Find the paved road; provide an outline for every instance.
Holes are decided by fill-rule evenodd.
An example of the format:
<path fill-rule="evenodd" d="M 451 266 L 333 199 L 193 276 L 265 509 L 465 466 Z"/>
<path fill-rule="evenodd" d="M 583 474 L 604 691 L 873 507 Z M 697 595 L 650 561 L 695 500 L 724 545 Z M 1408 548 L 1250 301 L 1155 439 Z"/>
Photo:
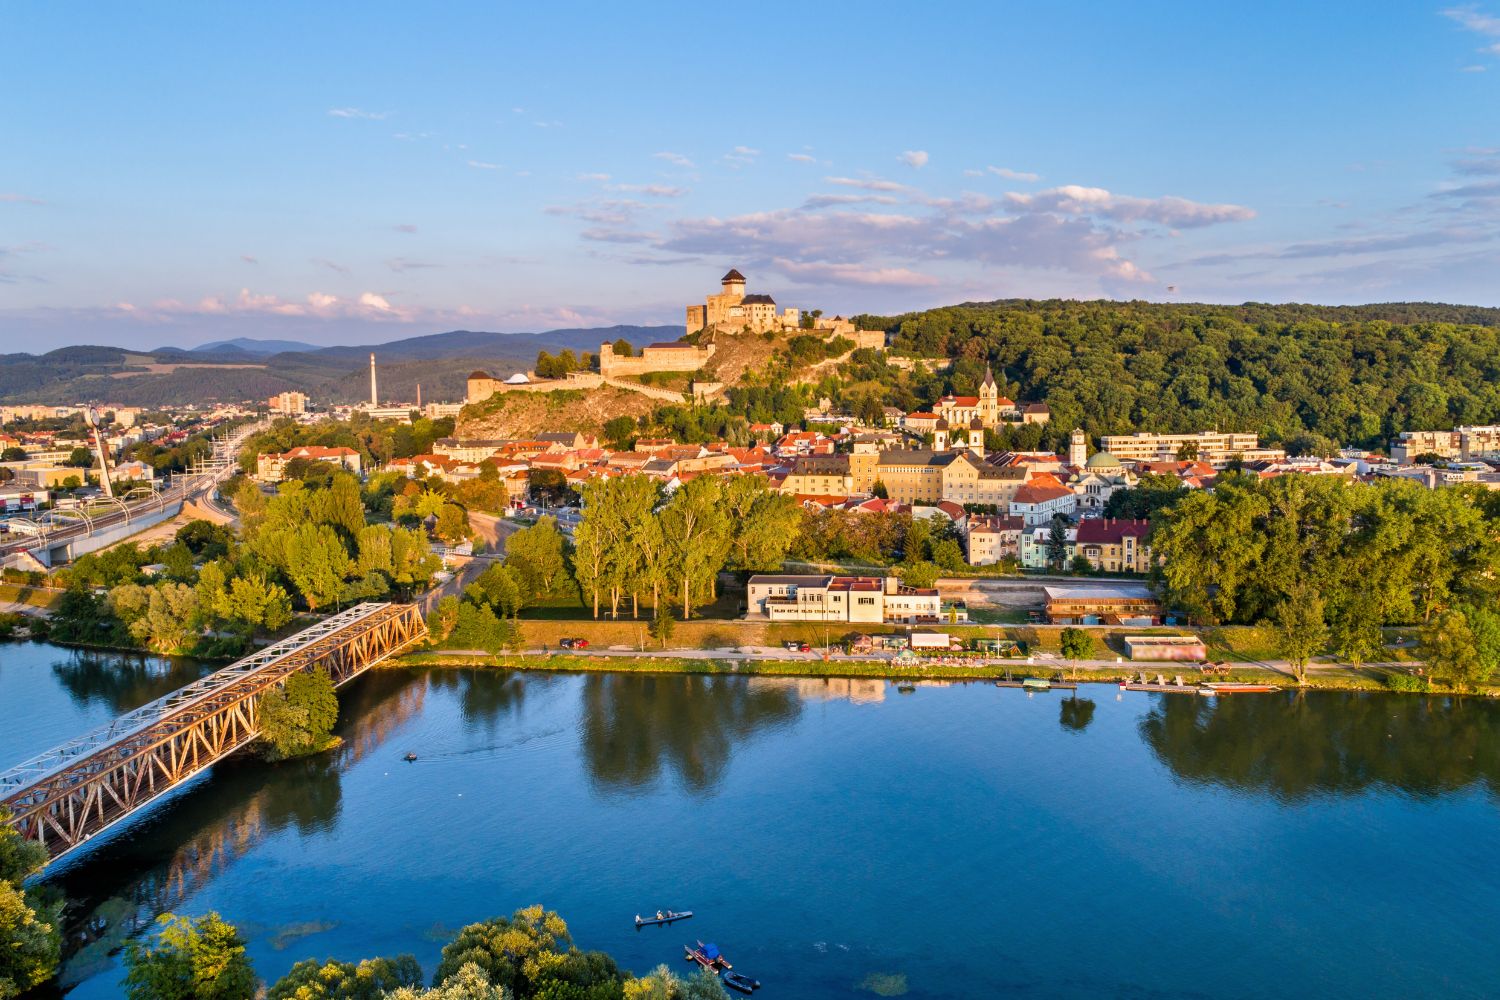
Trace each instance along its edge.
<path fill-rule="evenodd" d="M 493 561 L 488 558 L 474 558 L 454 557 L 453 578 L 431 590 L 419 600 L 424 616 L 429 613 L 444 596 L 458 596 Z M 484 541 L 489 553 L 503 556 L 505 539 L 521 527 L 514 522 L 487 513 L 472 511 L 468 513 L 470 526 Z"/>

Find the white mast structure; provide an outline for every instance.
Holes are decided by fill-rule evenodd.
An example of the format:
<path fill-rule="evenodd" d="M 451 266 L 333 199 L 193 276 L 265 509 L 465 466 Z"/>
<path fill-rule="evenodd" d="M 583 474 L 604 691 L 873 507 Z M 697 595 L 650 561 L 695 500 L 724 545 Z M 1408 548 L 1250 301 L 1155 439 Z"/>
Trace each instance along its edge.
<path fill-rule="evenodd" d="M 372 352 L 370 355 L 370 404 L 372 409 L 378 407 L 378 403 L 375 354 Z"/>

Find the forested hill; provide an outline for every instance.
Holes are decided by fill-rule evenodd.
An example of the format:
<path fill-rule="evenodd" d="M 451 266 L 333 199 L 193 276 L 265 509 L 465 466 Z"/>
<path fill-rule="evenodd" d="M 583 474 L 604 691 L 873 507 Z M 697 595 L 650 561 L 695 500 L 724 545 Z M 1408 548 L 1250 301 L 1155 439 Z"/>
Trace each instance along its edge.
<path fill-rule="evenodd" d="M 1500 422 L 1500 309 L 1423 303 L 1399 303 L 1341 307 L 1249 303 L 1235 306 L 1144 302 L 1003 300 L 968 304 L 891 317 L 858 317 L 859 324 L 888 330 L 893 352 L 955 359 L 949 383 L 956 392 L 973 393 L 989 360 L 1013 399 L 1049 403 L 1055 433 L 1080 425 L 1095 435 L 1136 431 L 1254 430 L 1268 440 L 1326 452 L 1332 444 L 1380 446 L 1401 429 L 1444 429 L 1457 424 Z"/>

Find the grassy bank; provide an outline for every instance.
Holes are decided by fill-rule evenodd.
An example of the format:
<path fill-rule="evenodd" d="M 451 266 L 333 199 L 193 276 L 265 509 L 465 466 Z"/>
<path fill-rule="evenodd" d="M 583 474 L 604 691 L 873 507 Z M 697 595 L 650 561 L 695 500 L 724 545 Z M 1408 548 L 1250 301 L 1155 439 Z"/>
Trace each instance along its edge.
<path fill-rule="evenodd" d="M 11 603 L 22 604 L 42 609 L 51 610 L 59 603 L 64 593 L 62 590 L 8 582 L 0 583 L 0 603 Z"/>

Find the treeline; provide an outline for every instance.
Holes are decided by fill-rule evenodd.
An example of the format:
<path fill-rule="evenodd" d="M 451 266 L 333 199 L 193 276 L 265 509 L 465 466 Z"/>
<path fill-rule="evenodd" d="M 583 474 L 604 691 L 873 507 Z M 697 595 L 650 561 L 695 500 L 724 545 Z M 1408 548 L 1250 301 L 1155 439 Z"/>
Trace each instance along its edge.
<path fill-rule="evenodd" d="M 59 575 L 67 590 L 50 620 L 50 635 L 59 641 L 146 648 L 157 652 L 219 657 L 243 654 L 256 636 L 276 632 L 290 622 L 296 609 L 320 612 L 331 607 L 394 595 L 404 598 L 427 586 L 441 565 L 421 528 L 369 522 L 358 479 L 339 469 L 320 486 L 295 479 L 282 484 L 274 496 L 265 496 L 252 482 L 243 482 L 233 498 L 243 520 L 240 538 L 206 521 L 194 521 L 180 529 L 170 544 L 142 548 L 132 543 L 84 556 Z"/>
<path fill-rule="evenodd" d="M 1376 657 L 1383 648 L 1382 626 L 1424 625 L 1424 651 L 1434 674 L 1461 689 L 1480 685 L 1500 667 L 1500 615 L 1495 610 L 1500 568 L 1500 496 L 1476 486 L 1430 490 L 1403 479 L 1352 485 L 1337 477 L 1283 476 L 1267 480 L 1240 474 L 1222 475 L 1213 491 L 1186 491 L 1158 508 L 1151 540 L 1165 603 L 1205 623 L 1275 624 L 1284 655 L 1298 670 L 1325 648 L 1357 664 Z"/>
<path fill-rule="evenodd" d="M 377 957 L 354 962 L 309 959 L 296 963 L 286 975 L 263 987 L 246 952 L 245 941 L 237 928 L 212 911 L 200 918 L 164 914 L 154 937 L 129 941 L 125 953 L 124 995 L 130 1000 L 249 1000 L 262 996 L 270 1000 L 728 1000 L 723 986 L 713 974 L 702 970 L 685 980 L 663 965 L 641 978 L 620 969 L 614 959 L 604 952 L 582 950 L 575 945 L 564 920 L 556 913 L 533 905 L 512 914 L 464 926 L 443 949 L 430 989 L 423 989 L 423 971 L 414 956 Z"/>
<path fill-rule="evenodd" d="M 953 360 L 953 368 L 940 379 L 947 390 L 973 395 L 989 362 L 1011 399 L 1046 402 L 1052 410 L 1052 436 L 1080 425 L 1092 435 L 1137 431 L 1185 432 L 1212 427 L 1259 432 L 1268 442 L 1285 444 L 1295 451 L 1326 451 L 1332 444 L 1381 446 L 1402 429 L 1434 429 L 1500 420 L 1500 323 L 1495 310 L 1422 304 L 1339 307 L 1010 300 L 950 307 L 894 317 L 859 317 L 860 323 L 889 331 L 894 352 Z M 892 388 L 904 409 L 913 398 L 930 403 L 934 377 L 915 379 L 866 365 L 862 374 Z"/>

